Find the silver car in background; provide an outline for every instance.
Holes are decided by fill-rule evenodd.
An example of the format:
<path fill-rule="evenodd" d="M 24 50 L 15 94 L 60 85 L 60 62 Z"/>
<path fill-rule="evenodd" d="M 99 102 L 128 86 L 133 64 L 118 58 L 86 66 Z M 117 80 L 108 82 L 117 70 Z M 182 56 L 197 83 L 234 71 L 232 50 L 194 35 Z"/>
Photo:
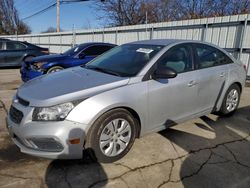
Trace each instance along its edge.
<path fill-rule="evenodd" d="M 7 126 L 12 139 L 22 152 L 32 155 L 48 158 L 73 159 L 81 158 L 84 149 L 88 149 L 100 162 L 112 162 L 121 158 L 129 151 L 135 139 L 149 133 L 159 131 L 178 123 L 214 112 L 228 116 L 233 114 L 238 107 L 241 93 L 245 83 L 246 73 L 244 66 L 225 51 L 213 45 L 197 41 L 171 40 L 152 40 L 133 42 L 119 46 L 92 61 L 83 67 L 77 67 L 37 78 L 22 85 L 18 90 L 15 96 L 7 118 Z"/>

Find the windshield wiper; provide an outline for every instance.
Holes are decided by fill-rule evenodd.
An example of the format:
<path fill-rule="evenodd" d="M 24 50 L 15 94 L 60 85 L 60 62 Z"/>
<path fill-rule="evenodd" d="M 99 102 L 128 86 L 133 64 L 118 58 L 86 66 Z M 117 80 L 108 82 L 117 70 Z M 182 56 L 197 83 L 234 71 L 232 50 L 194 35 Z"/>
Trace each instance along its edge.
<path fill-rule="evenodd" d="M 84 68 L 95 70 L 99 72 L 101 72 L 113 75 L 121 77 L 121 75 L 113 71 L 109 70 L 94 66 L 85 66 Z"/>

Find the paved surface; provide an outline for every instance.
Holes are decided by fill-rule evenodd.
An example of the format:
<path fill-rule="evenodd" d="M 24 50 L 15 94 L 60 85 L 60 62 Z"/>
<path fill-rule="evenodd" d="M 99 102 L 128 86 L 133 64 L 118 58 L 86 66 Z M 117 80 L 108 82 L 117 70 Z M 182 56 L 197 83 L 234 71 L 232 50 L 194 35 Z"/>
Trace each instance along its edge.
<path fill-rule="evenodd" d="M 250 187 L 250 88 L 246 88 L 243 94 L 239 110 L 233 117 L 227 118 L 223 118 L 213 115 L 206 116 L 181 124 L 162 132 L 151 134 L 137 140 L 128 155 L 121 160 L 113 164 L 101 164 L 92 162 L 86 155 L 83 160 L 72 160 L 66 161 L 41 159 L 33 157 L 20 153 L 17 147 L 11 141 L 6 131 L 4 119 L 12 97 L 20 83 L 18 70 L 13 69 L 9 70 L 0 70 L 0 181 L 0 187 L 111 187 L 141 187 L 145 188 L 158 187 L 188 187 L 192 188 L 211 187 L 225 188 L 232 187 Z"/>

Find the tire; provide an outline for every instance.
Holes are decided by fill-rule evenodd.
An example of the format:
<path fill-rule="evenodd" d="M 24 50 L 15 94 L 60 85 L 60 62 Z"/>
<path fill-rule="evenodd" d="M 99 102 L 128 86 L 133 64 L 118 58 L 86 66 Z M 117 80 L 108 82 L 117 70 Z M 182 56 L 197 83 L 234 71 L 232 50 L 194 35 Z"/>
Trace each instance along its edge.
<path fill-rule="evenodd" d="M 225 95 L 223 100 L 221 108 L 219 112 L 222 116 L 230 116 L 234 114 L 238 107 L 240 100 L 240 96 L 241 94 L 239 86 L 235 84 L 234 84 L 230 86 Z"/>
<path fill-rule="evenodd" d="M 47 74 L 55 72 L 57 72 L 64 69 L 63 67 L 59 66 L 54 66 L 52 67 L 47 70 Z"/>
<path fill-rule="evenodd" d="M 89 131 L 87 140 L 86 145 L 87 150 L 91 151 L 91 155 L 93 159 L 103 163 L 110 163 L 120 159 L 128 153 L 133 144 L 135 140 L 136 134 L 137 122 L 130 113 L 126 109 L 118 108 L 113 110 L 109 111 L 101 116 L 96 120 L 92 126 Z M 117 130 L 115 134 L 115 130 Z"/>

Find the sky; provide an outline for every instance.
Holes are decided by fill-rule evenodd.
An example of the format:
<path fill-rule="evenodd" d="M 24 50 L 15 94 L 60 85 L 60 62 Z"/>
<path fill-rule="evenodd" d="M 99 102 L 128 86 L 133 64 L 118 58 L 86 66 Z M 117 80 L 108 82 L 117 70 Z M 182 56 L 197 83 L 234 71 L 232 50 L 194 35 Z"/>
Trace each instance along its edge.
<path fill-rule="evenodd" d="M 79 29 L 98 28 L 103 27 L 102 21 L 98 20 L 96 10 L 93 6 L 98 0 L 91 0 L 87 2 L 80 2 L 68 4 L 61 4 L 60 9 L 60 29 L 67 31 L 71 31 L 75 26 L 75 29 Z M 31 27 L 32 33 L 41 33 L 39 32 L 44 31 L 49 27 L 56 27 L 56 6 L 41 14 L 32 17 L 28 19 L 22 20 Z M 14 0 L 15 6 L 19 13 L 19 17 L 22 19 L 31 15 L 43 9 L 56 2 L 56 0 Z"/>

